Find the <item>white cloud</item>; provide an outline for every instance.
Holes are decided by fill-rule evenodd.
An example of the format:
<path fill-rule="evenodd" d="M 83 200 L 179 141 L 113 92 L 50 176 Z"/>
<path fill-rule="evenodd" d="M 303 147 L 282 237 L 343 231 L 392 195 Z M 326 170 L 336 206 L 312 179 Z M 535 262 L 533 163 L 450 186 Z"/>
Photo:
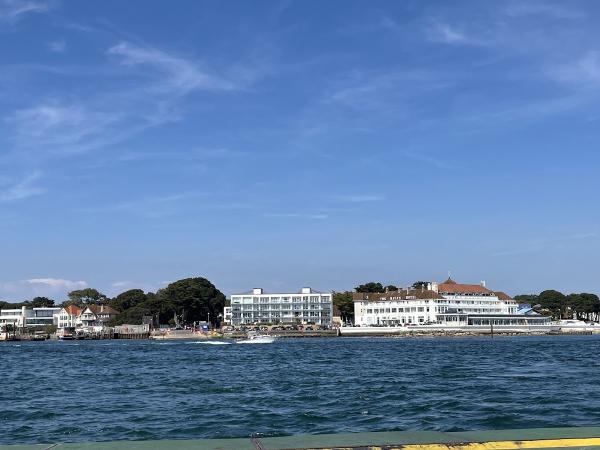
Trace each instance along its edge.
<path fill-rule="evenodd" d="M 66 49 L 66 42 L 63 40 L 57 40 L 48 43 L 48 49 L 53 52 L 58 53 L 64 53 Z"/>
<path fill-rule="evenodd" d="M 19 301 L 32 298 L 36 296 L 46 296 L 59 301 L 69 292 L 73 290 L 82 289 L 89 286 L 85 281 L 74 281 L 66 279 L 56 278 L 33 278 L 25 280 L 4 282 L 0 282 L 0 298 L 15 301 Z"/>
<path fill-rule="evenodd" d="M 43 194 L 45 190 L 35 185 L 35 182 L 40 178 L 41 174 L 40 172 L 34 172 L 21 180 L 9 186 L 3 186 L 0 183 L 0 202 L 12 202 L 25 199 L 37 195 Z"/>
<path fill-rule="evenodd" d="M 329 215 L 318 213 L 320 214 L 289 213 L 268 213 L 263 215 L 264 217 L 271 218 L 296 218 L 303 219 L 320 220 L 327 219 Z"/>
<path fill-rule="evenodd" d="M 144 66 L 151 67 L 166 75 L 156 86 L 162 90 L 175 91 L 184 94 L 198 89 L 215 91 L 226 90 L 233 90 L 239 87 L 235 82 L 210 71 L 197 62 L 173 55 L 153 47 L 144 47 L 128 42 L 121 42 L 107 50 L 109 54 L 119 56 L 121 64 L 128 66 Z"/>
<path fill-rule="evenodd" d="M 64 279 L 50 278 L 35 278 L 26 280 L 29 285 L 35 286 L 43 289 L 58 290 L 73 290 L 82 289 L 87 287 L 87 283 L 84 281 L 73 281 Z"/>
<path fill-rule="evenodd" d="M 430 165 L 439 169 L 448 169 L 452 166 L 445 161 L 431 156 L 419 153 L 411 152 L 401 152 L 402 156 L 420 162 Z"/>
<path fill-rule="evenodd" d="M 437 22 L 427 28 L 427 34 L 430 41 L 448 44 L 478 45 L 479 41 L 467 36 L 464 32 L 460 31 L 445 23 Z"/>
<path fill-rule="evenodd" d="M 381 201 L 385 199 L 385 197 L 381 195 L 358 194 L 356 195 L 341 195 L 331 196 L 335 200 L 346 202 L 355 203 L 374 202 Z"/>
<path fill-rule="evenodd" d="M 202 66 L 199 62 L 183 58 L 153 47 L 136 45 L 128 42 L 121 42 L 108 49 L 107 54 L 118 59 L 120 67 L 114 66 L 110 75 L 121 80 L 125 77 L 134 76 L 139 78 L 134 88 L 128 83 L 127 88 L 101 89 L 85 98 L 60 98 L 44 99 L 36 104 L 16 110 L 4 119 L 15 131 L 15 136 L 9 137 L 17 144 L 16 151 L 31 153 L 42 157 L 70 155 L 94 150 L 112 145 L 150 128 L 181 120 L 180 108 L 185 96 L 195 91 L 229 91 L 239 89 L 254 81 L 257 71 L 245 70 L 239 67 L 229 70 L 229 75 L 220 75 Z M 108 72 L 104 69 L 98 71 L 100 76 Z M 220 149 L 221 156 L 225 156 L 225 149 Z"/>
<path fill-rule="evenodd" d="M 107 141 L 103 135 L 111 126 L 122 119 L 118 112 L 104 112 L 87 108 L 81 104 L 65 104 L 57 101 L 42 103 L 31 107 L 18 110 L 4 120 L 13 126 L 16 132 L 16 140 L 21 146 L 38 151 L 44 150 L 53 153 L 73 153 L 85 150 Z"/>
<path fill-rule="evenodd" d="M 558 66 L 551 68 L 548 72 L 550 77 L 558 81 L 576 84 L 595 84 L 600 83 L 600 52 L 595 50 L 588 52 L 578 59 L 574 61 Z"/>
<path fill-rule="evenodd" d="M 48 2 L 29 0 L 0 0 L 0 22 L 3 22 L 13 24 L 28 14 L 33 13 L 42 13 L 47 11 L 52 7 Z"/>
<path fill-rule="evenodd" d="M 565 4 L 541 3 L 530 1 L 525 2 L 519 1 L 508 6 L 505 10 L 505 14 L 511 17 L 542 16 L 546 16 L 557 19 L 580 19 L 586 16 L 580 11 L 565 7 Z"/>
<path fill-rule="evenodd" d="M 142 198 L 140 199 L 99 206 L 87 207 L 79 209 L 80 212 L 93 214 L 100 213 L 116 212 L 117 211 L 135 215 L 139 215 L 148 218 L 154 219 L 175 214 L 179 212 L 183 208 L 189 208 L 187 201 L 194 199 L 203 198 L 209 195 L 203 192 L 182 192 L 169 195 Z M 186 203 L 182 203 L 185 199 Z"/>

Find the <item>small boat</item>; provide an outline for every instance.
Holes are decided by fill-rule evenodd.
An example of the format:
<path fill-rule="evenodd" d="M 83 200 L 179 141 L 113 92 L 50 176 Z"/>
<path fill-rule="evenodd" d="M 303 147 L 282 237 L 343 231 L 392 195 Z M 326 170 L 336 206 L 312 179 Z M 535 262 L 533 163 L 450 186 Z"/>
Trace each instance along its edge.
<path fill-rule="evenodd" d="M 58 340 L 74 340 L 75 338 L 76 337 L 72 334 L 67 332 L 65 332 L 58 335 Z"/>
<path fill-rule="evenodd" d="M 41 335 L 37 334 L 32 336 L 28 339 L 31 341 L 44 341 L 47 339 L 45 335 Z"/>
<path fill-rule="evenodd" d="M 278 338 L 275 336 L 266 335 L 262 334 L 259 334 L 255 332 L 249 332 L 246 339 L 237 340 L 236 343 L 239 344 L 269 344 L 274 342 Z"/>

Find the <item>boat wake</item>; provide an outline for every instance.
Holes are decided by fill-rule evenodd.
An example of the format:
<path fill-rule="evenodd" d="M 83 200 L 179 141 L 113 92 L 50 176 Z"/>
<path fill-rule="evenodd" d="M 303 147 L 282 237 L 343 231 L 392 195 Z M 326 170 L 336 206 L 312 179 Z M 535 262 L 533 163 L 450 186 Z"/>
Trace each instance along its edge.
<path fill-rule="evenodd" d="M 214 341 L 201 341 L 199 342 L 188 342 L 191 344 L 195 344 L 214 345 L 231 345 L 232 343 L 233 342 Z"/>

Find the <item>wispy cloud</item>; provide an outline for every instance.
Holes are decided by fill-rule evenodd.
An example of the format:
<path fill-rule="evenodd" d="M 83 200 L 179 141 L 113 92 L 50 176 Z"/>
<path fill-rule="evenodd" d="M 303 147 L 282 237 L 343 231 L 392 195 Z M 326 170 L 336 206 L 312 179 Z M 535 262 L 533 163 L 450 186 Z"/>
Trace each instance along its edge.
<path fill-rule="evenodd" d="M 64 53 L 66 49 L 66 43 L 65 41 L 61 39 L 61 40 L 52 41 L 47 44 L 49 50 L 55 53 Z"/>
<path fill-rule="evenodd" d="M 29 285 L 36 287 L 40 289 L 61 290 L 69 290 L 82 289 L 88 286 L 85 281 L 73 281 L 64 279 L 54 278 L 35 278 L 26 280 Z"/>
<path fill-rule="evenodd" d="M 262 215 L 267 218 L 296 218 L 301 219 L 320 220 L 327 219 L 329 215 L 320 213 L 315 214 L 293 213 L 266 213 Z"/>
<path fill-rule="evenodd" d="M 35 296 L 45 296 L 59 300 L 69 292 L 73 290 L 82 289 L 89 286 L 85 281 L 76 281 L 59 278 L 32 278 L 23 280 L 15 281 L 0 282 L 0 298 L 16 301 L 30 299 Z"/>
<path fill-rule="evenodd" d="M 129 214 L 138 215 L 148 218 L 158 218 L 176 214 L 180 209 L 180 203 L 192 201 L 193 199 L 206 198 L 209 194 L 202 192 L 183 192 L 174 194 L 151 197 L 147 197 L 135 200 L 124 201 L 115 203 L 81 208 L 77 210 L 81 212 L 93 214 L 113 212 L 121 212 Z"/>
<path fill-rule="evenodd" d="M 185 97 L 195 91 L 208 91 L 217 92 L 232 91 L 244 88 L 257 78 L 250 76 L 239 66 L 227 68 L 218 73 L 197 61 L 167 52 L 155 47 L 138 45 L 123 41 L 107 49 L 108 56 L 118 63 L 110 74 L 110 79 L 99 78 L 99 82 L 110 81 L 111 88 L 81 99 L 70 97 L 45 99 L 36 104 L 21 108 L 8 115 L 5 120 L 17 132 L 12 138 L 19 151 L 34 153 L 44 157 L 71 155 L 103 148 L 123 141 L 150 128 L 182 120 L 181 106 Z M 125 81 L 132 77 L 136 80 L 135 88 L 122 86 L 114 80 Z M 226 149 L 214 149 L 213 154 L 225 154 Z M 105 70 L 97 73 L 100 78 L 107 75 Z M 247 70 L 255 75 L 260 71 Z M 54 48 L 60 50 L 60 44 Z"/>
<path fill-rule="evenodd" d="M 170 151 L 135 151 L 125 152 L 114 158 L 110 161 L 117 162 L 144 161 L 149 160 L 149 161 L 162 160 L 166 161 L 175 160 L 189 162 L 193 161 L 202 162 L 213 160 L 227 160 L 236 158 L 246 156 L 247 152 L 238 150 L 234 150 L 224 147 L 219 147 L 215 148 L 194 148 L 183 151 L 176 150 Z"/>
<path fill-rule="evenodd" d="M 526 2 L 519 1 L 511 4 L 503 11 L 507 16 L 514 17 L 545 16 L 557 19 L 580 19 L 585 17 L 585 14 L 581 11 L 568 7 L 568 2 L 556 3 L 528 1 Z"/>
<path fill-rule="evenodd" d="M 0 0 L 0 23 L 4 22 L 5 23 L 13 24 L 27 15 L 33 13 L 42 13 L 51 9 L 52 3 L 46 1 L 26 0 Z"/>
<path fill-rule="evenodd" d="M 55 102 L 44 103 L 31 107 L 18 110 L 6 118 L 6 122 L 13 126 L 17 134 L 16 139 L 21 146 L 42 149 L 51 152 L 72 153 L 86 149 L 104 139 L 102 135 L 111 125 L 120 120 L 119 113 L 113 113 L 91 110 L 80 104 L 66 104 Z"/>
<path fill-rule="evenodd" d="M 596 85 L 600 83 L 600 51 L 594 50 L 588 52 L 574 61 L 570 61 L 554 67 L 547 71 L 548 76 L 558 81 L 570 83 L 576 86 L 581 84 L 588 85 L 592 84 Z"/>
<path fill-rule="evenodd" d="M 435 22 L 426 29 L 426 33 L 429 40 L 433 42 L 455 45 L 481 45 L 482 41 L 466 34 L 467 33 L 454 27 L 449 24 L 440 22 Z"/>
<path fill-rule="evenodd" d="M 420 153 L 412 152 L 401 152 L 401 155 L 412 160 L 424 163 L 431 166 L 435 167 L 439 169 L 448 169 L 452 167 L 451 165 L 444 160 Z"/>
<path fill-rule="evenodd" d="M 362 194 L 355 194 L 353 195 L 337 195 L 330 197 L 334 200 L 343 202 L 356 203 L 375 202 L 382 201 L 386 198 L 382 195 Z"/>
<path fill-rule="evenodd" d="M 34 183 L 41 177 L 41 172 L 35 172 L 26 176 L 22 179 L 14 184 L 10 184 L 11 182 L 9 178 L 4 179 L 4 184 L 0 178 L 0 202 L 12 202 L 26 199 L 33 196 L 43 194 L 45 190 Z"/>
<path fill-rule="evenodd" d="M 108 50 L 108 54 L 119 57 L 121 65 L 130 66 L 145 66 L 160 71 L 164 76 L 155 87 L 160 90 L 164 90 L 173 93 L 178 92 L 182 94 L 188 93 L 194 90 L 224 91 L 237 89 L 241 87 L 239 80 L 232 80 L 223 75 L 217 74 L 197 62 L 170 54 L 156 48 L 138 45 L 123 41 L 112 47 Z"/>

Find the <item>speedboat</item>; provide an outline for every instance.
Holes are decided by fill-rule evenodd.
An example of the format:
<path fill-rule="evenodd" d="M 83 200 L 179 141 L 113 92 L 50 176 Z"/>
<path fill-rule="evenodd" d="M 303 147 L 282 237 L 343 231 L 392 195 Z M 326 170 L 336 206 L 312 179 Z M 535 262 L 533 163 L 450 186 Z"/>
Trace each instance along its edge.
<path fill-rule="evenodd" d="M 241 344 L 269 344 L 274 342 L 277 338 L 276 336 L 272 336 L 263 334 L 259 334 L 255 332 L 249 332 L 246 339 L 237 340 L 236 343 Z"/>

